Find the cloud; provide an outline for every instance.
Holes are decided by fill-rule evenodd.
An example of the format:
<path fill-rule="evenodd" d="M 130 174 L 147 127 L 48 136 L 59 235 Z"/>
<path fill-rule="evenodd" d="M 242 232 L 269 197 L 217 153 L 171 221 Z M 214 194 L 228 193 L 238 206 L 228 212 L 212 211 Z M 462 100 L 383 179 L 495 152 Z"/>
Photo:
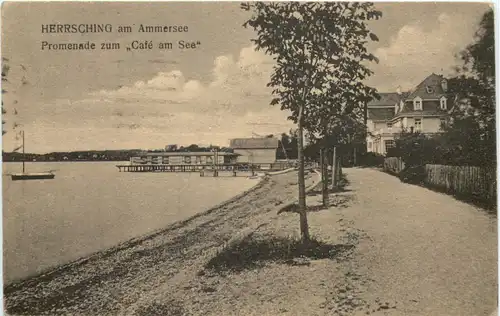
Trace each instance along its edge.
<path fill-rule="evenodd" d="M 454 56 L 473 41 L 473 36 L 478 23 L 478 18 L 473 15 L 455 15 L 441 14 L 438 18 L 436 27 L 426 31 L 423 25 L 415 23 L 404 25 L 391 40 L 389 45 L 377 49 L 373 52 L 380 60 L 380 64 L 369 66 L 376 73 L 369 79 L 368 83 L 376 87 L 381 91 L 395 91 L 398 85 L 405 89 L 411 89 L 432 73 L 448 75 L 452 74 L 452 67 L 460 63 Z"/>
<path fill-rule="evenodd" d="M 197 143 L 207 143 L 227 145 L 230 138 L 239 137 L 250 137 L 254 133 L 265 135 L 286 132 L 293 126 L 287 119 L 288 114 L 275 107 L 270 106 L 271 92 L 266 86 L 269 80 L 273 65 L 272 59 L 251 47 L 241 49 L 239 56 L 223 55 L 214 59 L 211 80 L 205 83 L 186 77 L 181 70 L 161 71 L 154 76 L 114 90 L 99 90 L 80 100 L 58 100 L 45 109 L 44 116 L 33 113 L 25 113 L 26 133 L 32 135 L 30 151 L 55 151 L 85 149 L 124 148 L 161 148 L 170 143 L 186 144 Z M 13 135 L 6 134 L 4 141 L 14 147 Z"/>
<path fill-rule="evenodd" d="M 265 86 L 269 80 L 272 69 L 272 59 L 260 52 L 255 51 L 254 47 L 247 47 L 242 49 L 237 59 L 230 55 L 223 55 L 215 58 L 212 71 L 212 80 L 206 84 L 196 80 L 187 80 L 182 72 L 178 70 L 167 72 L 160 72 L 151 79 L 137 82 L 131 86 L 122 87 L 116 90 L 108 91 L 104 90 L 97 92 L 94 96 L 115 102 L 119 99 L 123 102 L 128 103 L 145 104 L 160 103 L 164 104 L 164 110 L 171 112 L 216 112 L 222 115 L 230 114 L 237 115 L 243 115 L 249 111 L 269 110 L 270 89 Z"/>

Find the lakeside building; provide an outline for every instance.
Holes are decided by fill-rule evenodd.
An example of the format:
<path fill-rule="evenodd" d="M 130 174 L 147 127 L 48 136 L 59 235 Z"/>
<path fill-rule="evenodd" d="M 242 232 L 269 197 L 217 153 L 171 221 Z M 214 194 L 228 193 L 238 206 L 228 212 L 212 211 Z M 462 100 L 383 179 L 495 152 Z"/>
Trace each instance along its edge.
<path fill-rule="evenodd" d="M 232 152 L 225 151 L 209 152 L 200 152 L 196 151 L 178 152 L 179 151 L 171 152 L 147 152 L 130 158 L 130 164 L 151 164 L 174 165 L 207 165 L 214 164 L 214 159 L 216 164 L 234 164 L 239 163 L 243 164 L 247 163 L 254 164 L 273 164 L 277 162 L 277 152 L 279 145 L 279 139 L 272 137 L 264 138 L 245 138 L 231 139 L 229 148 Z M 169 145 L 165 148 L 172 149 L 176 148 L 176 145 Z"/>
<path fill-rule="evenodd" d="M 380 100 L 374 100 L 368 103 L 367 108 L 367 151 L 385 155 L 389 149 L 395 146 L 395 138 L 402 130 L 415 131 L 430 135 L 439 133 L 442 125 L 446 123 L 449 111 L 453 106 L 453 101 L 448 93 L 447 80 L 442 76 L 433 73 L 425 79 L 412 90 L 408 92 L 384 93 L 378 93 L 381 97 Z"/>
<path fill-rule="evenodd" d="M 212 152 L 167 152 L 145 153 L 140 156 L 132 157 L 130 159 L 130 164 L 154 164 L 177 165 L 201 165 L 214 164 L 214 160 L 217 160 L 215 164 L 233 164 L 237 162 L 237 153 L 219 152 L 216 153 Z"/>
<path fill-rule="evenodd" d="M 276 162 L 277 158 L 277 150 L 279 146 L 279 142 L 277 138 L 271 137 L 264 138 L 246 138 L 230 139 L 230 148 L 233 148 L 234 154 L 238 154 L 237 155 L 236 159 L 238 163 L 246 163 L 267 164 L 271 164 Z"/>

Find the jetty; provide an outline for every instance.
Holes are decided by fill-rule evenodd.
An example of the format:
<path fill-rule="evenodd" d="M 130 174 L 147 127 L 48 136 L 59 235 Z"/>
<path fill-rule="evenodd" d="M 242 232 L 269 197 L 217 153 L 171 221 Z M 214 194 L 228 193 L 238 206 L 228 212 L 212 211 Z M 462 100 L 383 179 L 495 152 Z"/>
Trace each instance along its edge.
<path fill-rule="evenodd" d="M 157 164 L 138 164 L 116 165 L 120 172 L 199 172 L 201 177 L 212 173 L 216 176 L 220 171 L 232 172 L 234 177 L 239 172 L 251 172 L 253 176 L 258 171 L 267 171 L 267 172 L 284 170 L 293 166 L 287 163 L 250 164 L 232 163 L 234 164 Z"/>

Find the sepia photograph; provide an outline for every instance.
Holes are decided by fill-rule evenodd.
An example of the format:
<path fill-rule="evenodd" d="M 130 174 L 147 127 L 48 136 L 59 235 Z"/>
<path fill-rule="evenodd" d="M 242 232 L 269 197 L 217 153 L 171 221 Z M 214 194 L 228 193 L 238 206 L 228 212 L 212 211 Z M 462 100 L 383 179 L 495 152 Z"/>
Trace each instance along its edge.
<path fill-rule="evenodd" d="M 1 14 L 2 126 L 2 298 L 4 315 L 137 316 L 265 316 L 308 315 L 359 316 L 492 316 L 498 314 L 498 260 L 495 43 L 495 15 L 493 2 L 234 2 L 230 1 L 186 2 L 3 1 Z"/>

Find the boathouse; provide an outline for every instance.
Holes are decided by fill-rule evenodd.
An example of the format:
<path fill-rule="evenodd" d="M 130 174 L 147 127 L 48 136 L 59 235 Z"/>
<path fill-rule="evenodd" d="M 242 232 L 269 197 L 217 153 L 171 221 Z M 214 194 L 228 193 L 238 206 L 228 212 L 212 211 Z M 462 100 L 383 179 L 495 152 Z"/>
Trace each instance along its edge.
<path fill-rule="evenodd" d="M 214 164 L 215 159 L 217 165 L 224 164 L 232 164 L 236 163 L 238 154 L 227 152 L 219 152 L 213 153 L 215 152 L 164 152 L 144 153 L 143 155 L 135 157 L 131 157 L 130 162 L 132 164 L 151 164 L 174 165 L 201 165 Z"/>
<path fill-rule="evenodd" d="M 235 160 L 239 163 L 268 164 L 276 163 L 277 151 L 279 144 L 278 139 L 271 137 L 264 138 L 246 138 L 230 139 L 230 148 L 233 148 L 234 154 L 238 154 Z"/>

